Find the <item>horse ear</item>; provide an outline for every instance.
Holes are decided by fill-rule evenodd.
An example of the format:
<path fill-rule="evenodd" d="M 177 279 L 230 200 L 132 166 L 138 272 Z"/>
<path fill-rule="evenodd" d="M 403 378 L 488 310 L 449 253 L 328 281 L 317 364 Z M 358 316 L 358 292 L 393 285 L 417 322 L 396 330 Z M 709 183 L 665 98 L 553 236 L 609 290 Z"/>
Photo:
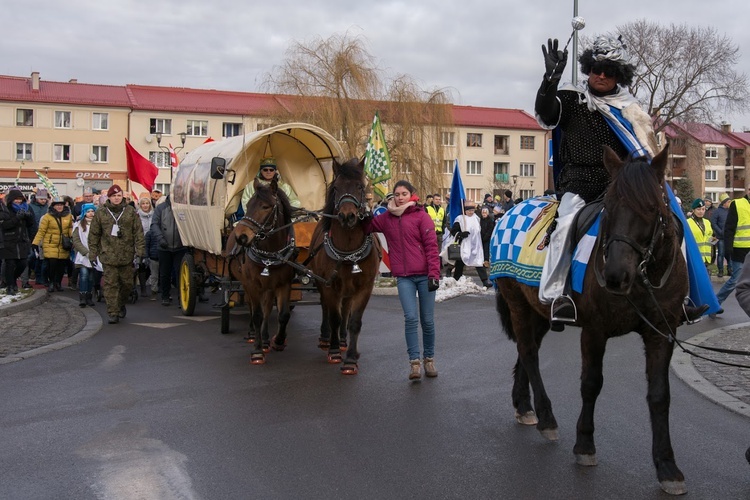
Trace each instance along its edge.
<path fill-rule="evenodd" d="M 333 159 L 332 165 L 332 169 L 334 177 L 336 177 L 339 175 L 339 171 L 341 166 L 339 162 L 335 159 Z"/>
<path fill-rule="evenodd" d="M 652 159 L 651 164 L 655 171 L 657 177 L 660 181 L 665 178 L 669 154 L 669 144 L 667 143 L 663 149 Z"/>
<path fill-rule="evenodd" d="M 619 171 L 623 164 L 623 162 L 618 156 L 615 151 L 605 145 L 603 147 L 603 162 L 609 173 L 611 178 L 614 178 Z"/>

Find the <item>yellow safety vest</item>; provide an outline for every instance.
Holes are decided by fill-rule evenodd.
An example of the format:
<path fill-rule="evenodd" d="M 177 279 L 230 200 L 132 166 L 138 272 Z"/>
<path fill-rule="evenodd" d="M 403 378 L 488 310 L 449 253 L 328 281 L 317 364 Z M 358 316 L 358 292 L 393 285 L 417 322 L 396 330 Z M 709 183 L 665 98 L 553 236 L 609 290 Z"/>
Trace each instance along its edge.
<path fill-rule="evenodd" d="M 431 219 L 432 219 L 435 226 L 435 232 L 443 232 L 442 224 L 445 217 L 445 210 L 441 205 L 436 211 L 434 206 L 428 205 L 427 208 L 427 212 Z"/>
<path fill-rule="evenodd" d="M 691 216 L 688 220 L 688 224 L 697 243 L 702 257 L 705 263 L 709 264 L 711 261 L 711 247 L 710 240 L 712 239 L 713 233 L 711 223 L 704 217 L 703 219 L 705 232 L 701 230 L 694 218 Z"/>
<path fill-rule="evenodd" d="M 750 248 L 750 202 L 745 197 L 734 200 L 738 216 L 737 227 L 733 242 L 733 247 L 738 248 Z"/>

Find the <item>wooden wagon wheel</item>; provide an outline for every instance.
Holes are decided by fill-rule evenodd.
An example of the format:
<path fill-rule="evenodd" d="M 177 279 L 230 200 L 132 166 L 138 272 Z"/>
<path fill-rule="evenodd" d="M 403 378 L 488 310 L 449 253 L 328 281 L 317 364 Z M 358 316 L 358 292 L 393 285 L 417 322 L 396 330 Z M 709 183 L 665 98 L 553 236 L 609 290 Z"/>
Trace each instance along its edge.
<path fill-rule="evenodd" d="M 197 281 L 194 274 L 196 270 L 193 255 L 187 252 L 183 258 L 179 270 L 179 277 L 180 305 L 183 315 L 191 317 L 194 313 L 197 295 Z"/>

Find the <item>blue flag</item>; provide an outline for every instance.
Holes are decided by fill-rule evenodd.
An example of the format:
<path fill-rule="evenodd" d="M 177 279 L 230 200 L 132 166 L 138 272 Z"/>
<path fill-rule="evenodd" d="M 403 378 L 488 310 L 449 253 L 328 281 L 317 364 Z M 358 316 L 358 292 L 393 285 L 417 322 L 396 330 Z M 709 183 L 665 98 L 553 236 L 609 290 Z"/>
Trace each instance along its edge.
<path fill-rule="evenodd" d="M 458 216 L 463 214 L 463 205 L 462 201 L 466 199 L 465 191 L 461 179 L 458 160 L 456 158 L 451 187 L 449 208 L 450 218 L 450 226 L 452 226 Z"/>

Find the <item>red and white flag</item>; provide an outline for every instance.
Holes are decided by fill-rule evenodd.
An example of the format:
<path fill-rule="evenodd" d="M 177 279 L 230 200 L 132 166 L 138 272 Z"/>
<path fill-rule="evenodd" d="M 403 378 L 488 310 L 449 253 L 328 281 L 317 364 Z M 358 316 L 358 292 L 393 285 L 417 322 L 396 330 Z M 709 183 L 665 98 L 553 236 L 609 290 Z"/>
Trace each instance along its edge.
<path fill-rule="evenodd" d="M 179 163 L 179 161 L 177 155 L 172 146 L 170 142 L 168 147 L 169 151 L 170 159 L 171 166 L 173 170 L 177 168 Z"/>

